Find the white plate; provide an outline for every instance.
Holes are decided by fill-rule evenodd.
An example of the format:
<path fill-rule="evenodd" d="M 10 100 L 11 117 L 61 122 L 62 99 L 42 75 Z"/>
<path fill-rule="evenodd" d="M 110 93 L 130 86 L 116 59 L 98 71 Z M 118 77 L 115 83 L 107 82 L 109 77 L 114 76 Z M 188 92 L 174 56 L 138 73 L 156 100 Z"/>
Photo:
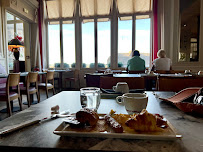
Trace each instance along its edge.
<path fill-rule="evenodd" d="M 89 129 L 80 129 L 71 127 L 70 125 L 64 122 L 63 122 L 55 129 L 53 133 L 62 136 L 69 136 L 84 137 L 88 137 L 107 138 L 134 139 L 140 139 L 159 140 L 175 140 L 181 138 L 182 136 L 177 133 L 172 125 L 167 121 L 169 126 L 168 128 L 164 129 L 164 131 L 156 132 L 135 132 L 131 132 L 117 133 L 111 132 L 111 129 L 107 129 L 107 131 L 105 131 L 101 132 L 96 130 L 96 132 L 94 129 L 90 131 L 85 131 Z M 103 121 L 105 121 L 104 119 Z"/>

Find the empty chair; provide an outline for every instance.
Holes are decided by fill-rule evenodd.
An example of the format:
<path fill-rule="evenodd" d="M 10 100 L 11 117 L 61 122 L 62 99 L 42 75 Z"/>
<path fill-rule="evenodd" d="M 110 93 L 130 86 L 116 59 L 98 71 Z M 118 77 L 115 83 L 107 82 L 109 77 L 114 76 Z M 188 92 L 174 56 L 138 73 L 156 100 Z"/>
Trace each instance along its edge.
<path fill-rule="evenodd" d="M 71 87 L 71 82 L 74 82 L 75 85 L 78 80 L 78 85 L 80 89 L 80 83 L 79 74 L 79 70 L 75 69 L 74 73 L 74 77 L 69 77 L 65 78 L 65 85 L 66 87 L 66 83 L 69 82 L 70 82 L 70 89 Z"/>
<path fill-rule="evenodd" d="M 21 96 L 23 95 L 27 95 L 28 108 L 29 107 L 30 107 L 32 99 L 31 101 L 32 98 L 33 100 L 33 94 L 35 94 L 36 92 L 38 103 L 40 102 L 40 101 L 38 89 L 38 73 L 36 72 L 29 72 L 27 77 L 25 87 L 20 87 L 20 90 Z M 20 98 L 22 99 L 22 97 Z"/>
<path fill-rule="evenodd" d="M 100 87 L 100 77 L 113 77 L 113 74 L 102 74 L 100 75 L 99 73 L 99 75 L 92 73 L 87 74 L 89 73 L 85 74 L 86 76 L 86 87 Z"/>
<path fill-rule="evenodd" d="M 107 89 L 112 89 L 112 87 L 116 85 L 119 82 L 124 82 L 128 83 L 129 89 L 143 89 L 144 91 L 145 87 L 145 81 L 143 77 L 122 77 L 124 78 L 120 77 L 100 77 L 100 88 Z"/>
<path fill-rule="evenodd" d="M 13 105 L 12 104 L 14 103 L 10 102 L 16 99 L 18 99 L 19 104 L 20 108 L 21 111 L 22 109 L 22 102 L 20 96 L 20 90 L 19 86 L 20 74 L 18 73 L 12 73 L 8 75 L 6 86 L 6 90 L 0 91 L 0 101 L 6 101 L 7 103 L 7 110 L 10 117 L 12 114 L 12 109 Z M 9 89 L 13 87 L 16 87 L 17 88 L 17 92 L 11 91 L 13 90 Z"/>
<path fill-rule="evenodd" d="M 44 89 L 46 91 L 46 95 L 48 99 L 48 90 L 52 89 L 53 93 L 53 96 L 55 94 L 54 83 L 54 71 L 47 71 L 45 79 L 45 82 L 43 83 L 39 83 L 38 86 L 39 91 L 40 89 Z"/>

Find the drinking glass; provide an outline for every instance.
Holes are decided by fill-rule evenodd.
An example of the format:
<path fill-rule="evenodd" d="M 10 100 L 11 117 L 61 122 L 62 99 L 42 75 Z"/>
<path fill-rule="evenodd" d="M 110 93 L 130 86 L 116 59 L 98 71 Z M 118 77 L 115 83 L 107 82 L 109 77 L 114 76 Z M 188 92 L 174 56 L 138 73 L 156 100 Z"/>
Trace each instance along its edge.
<path fill-rule="evenodd" d="M 80 91 L 80 95 L 81 105 L 84 109 L 84 107 L 91 109 L 94 109 L 96 112 L 100 104 L 100 88 L 90 87 L 86 87 L 88 88 L 81 88 Z"/>

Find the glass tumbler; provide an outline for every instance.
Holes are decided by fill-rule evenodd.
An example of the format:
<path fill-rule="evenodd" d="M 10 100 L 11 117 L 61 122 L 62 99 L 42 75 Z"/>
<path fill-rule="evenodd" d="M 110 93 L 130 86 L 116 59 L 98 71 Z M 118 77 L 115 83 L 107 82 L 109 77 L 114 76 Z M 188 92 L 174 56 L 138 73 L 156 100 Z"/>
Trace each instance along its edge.
<path fill-rule="evenodd" d="M 80 91 L 80 99 L 82 108 L 86 107 L 87 108 L 92 109 L 96 111 L 97 111 L 98 108 L 100 104 L 100 88 L 90 87 L 86 87 L 88 88 L 81 88 Z"/>

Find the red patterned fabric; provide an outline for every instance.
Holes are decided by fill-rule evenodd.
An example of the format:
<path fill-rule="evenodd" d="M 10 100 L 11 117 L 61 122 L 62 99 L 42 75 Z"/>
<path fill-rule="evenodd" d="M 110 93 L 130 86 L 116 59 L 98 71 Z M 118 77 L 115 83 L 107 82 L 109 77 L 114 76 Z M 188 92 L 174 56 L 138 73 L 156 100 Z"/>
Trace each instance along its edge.
<path fill-rule="evenodd" d="M 153 0 L 153 39 L 152 54 L 152 61 L 157 58 L 158 46 L 158 0 Z"/>

